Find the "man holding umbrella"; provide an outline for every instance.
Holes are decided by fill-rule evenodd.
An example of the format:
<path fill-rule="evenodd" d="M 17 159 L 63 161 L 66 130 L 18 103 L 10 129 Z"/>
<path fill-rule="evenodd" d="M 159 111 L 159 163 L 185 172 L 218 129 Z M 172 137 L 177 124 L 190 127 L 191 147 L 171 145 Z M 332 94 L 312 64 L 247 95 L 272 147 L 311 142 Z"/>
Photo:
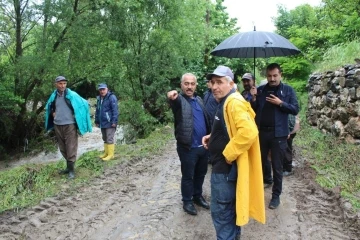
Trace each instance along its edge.
<path fill-rule="evenodd" d="M 249 73 L 245 73 L 242 77 L 242 82 L 244 90 L 241 93 L 242 96 L 249 102 L 251 101 L 252 97 L 250 90 L 253 88 L 255 88 L 255 79 L 253 75 L 254 74 Z"/>
<path fill-rule="evenodd" d="M 280 203 L 280 195 L 282 191 L 283 163 L 285 153 L 287 146 L 287 138 L 289 134 L 288 117 L 289 114 L 297 115 L 299 111 L 299 107 L 295 92 L 292 87 L 286 85 L 281 82 L 282 76 L 282 71 L 280 65 L 276 63 L 272 63 L 267 66 L 266 70 L 267 80 L 267 84 L 251 90 L 252 96 L 251 104 L 256 113 L 256 118 L 255 118 L 259 131 L 260 145 L 264 180 L 264 184 L 269 185 L 273 183 L 272 192 L 272 197 L 268 207 L 271 209 L 276 209 Z M 269 150 L 271 150 L 271 165 L 269 161 L 267 157 Z M 271 166 L 273 171 L 273 178 L 271 174 Z"/>

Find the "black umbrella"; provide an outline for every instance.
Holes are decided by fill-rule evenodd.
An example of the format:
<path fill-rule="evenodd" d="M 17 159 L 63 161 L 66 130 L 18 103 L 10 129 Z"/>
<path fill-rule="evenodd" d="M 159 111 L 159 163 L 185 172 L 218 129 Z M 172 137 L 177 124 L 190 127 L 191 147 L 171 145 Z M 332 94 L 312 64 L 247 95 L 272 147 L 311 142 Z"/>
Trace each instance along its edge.
<path fill-rule="evenodd" d="M 295 55 L 300 53 L 300 50 L 296 47 L 287 39 L 275 33 L 271 32 L 256 31 L 254 27 L 254 31 L 247 32 L 241 33 L 236 34 L 226 39 L 215 48 L 210 54 L 217 56 L 231 58 L 254 58 L 254 75 L 255 73 L 255 60 L 257 57 L 264 58 L 274 57 Z"/>

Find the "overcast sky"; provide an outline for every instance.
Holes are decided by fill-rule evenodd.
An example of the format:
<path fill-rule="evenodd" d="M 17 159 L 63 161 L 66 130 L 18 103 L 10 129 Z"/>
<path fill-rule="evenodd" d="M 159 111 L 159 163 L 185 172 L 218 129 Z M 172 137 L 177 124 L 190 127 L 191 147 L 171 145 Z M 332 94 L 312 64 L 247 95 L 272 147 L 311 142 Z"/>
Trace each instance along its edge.
<path fill-rule="evenodd" d="M 238 18 L 238 26 L 241 27 L 240 32 L 252 31 L 255 25 L 257 31 L 266 31 L 273 32 L 275 28 L 272 21 L 272 17 L 277 17 L 277 5 L 283 5 L 289 10 L 293 9 L 297 6 L 308 3 L 313 6 L 319 6 L 322 0 L 244 0 L 225 0 L 223 5 L 227 7 L 226 11 L 228 12 L 231 18 Z"/>

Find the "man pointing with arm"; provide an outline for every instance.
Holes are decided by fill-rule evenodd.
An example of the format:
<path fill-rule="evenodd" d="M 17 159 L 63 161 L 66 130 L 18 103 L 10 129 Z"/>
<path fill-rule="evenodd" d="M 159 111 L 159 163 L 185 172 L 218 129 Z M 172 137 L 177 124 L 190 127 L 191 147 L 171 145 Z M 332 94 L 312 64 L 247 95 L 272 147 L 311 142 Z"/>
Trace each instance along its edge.
<path fill-rule="evenodd" d="M 184 211 L 191 215 L 197 215 L 197 211 L 194 205 L 194 203 L 206 209 L 210 208 L 208 204 L 205 200 L 202 194 L 203 192 L 202 188 L 205 176 L 207 172 L 207 152 L 202 144 L 202 137 L 210 132 L 209 123 L 203 104 L 202 99 L 195 94 L 197 83 L 196 76 L 190 73 L 187 73 L 182 76 L 180 85 L 182 92 L 180 95 L 175 89 L 167 93 L 167 97 L 174 115 L 175 135 L 177 143 L 177 151 L 180 159 L 182 176 L 181 181 L 181 191 Z"/>

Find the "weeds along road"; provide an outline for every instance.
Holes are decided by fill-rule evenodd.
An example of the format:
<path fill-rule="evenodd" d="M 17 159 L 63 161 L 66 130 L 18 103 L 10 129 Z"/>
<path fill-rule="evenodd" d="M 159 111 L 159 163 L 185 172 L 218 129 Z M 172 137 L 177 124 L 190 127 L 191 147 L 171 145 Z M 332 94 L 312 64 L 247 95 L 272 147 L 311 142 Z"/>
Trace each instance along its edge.
<path fill-rule="evenodd" d="M 181 240 L 216 239 L 209 210 L 198 208 L 198 216 L 191 216 L 183 212 L 180 191 L 180 163 L 175 148 L 175 141 L 171 141 L 167 150 L 160 156 L 155 156 L 149 159 L 136 159 L 108 170 L 102 176 L 95 179 L 90 184 L 79 189 L 72 193 L 62 194 L 53 198 L 45 199 L 38 206 L 16 213 L 8 212 L 0 215 L 0 239 L 34 239 L 38 240 L 47 239 L 72 239 L 105 239 L 110 240 L 133 239 L 176 239 Z M 284 179 L 284 191 L 281 198 L 281 204 L 277 210 L 266 209 L 267 223 L 263 225 L 253 221 L 244 227 L 241 239 L 262 239 L 266 240 L 279 239 L 295 240 L 299 239 L 342 239 L 359 239 L 360 233 L 356 216 L 343 211 L 343 203 L 336 193 L 323 191 L 311 180 L 312 176 L 305 167 L 297 167 L 296 174 Z M 204 188 L 205 199 L 210 200 L 210 186 L 209 179 L 211 168 L 209 168 Z M 271 190 L 266 188 L 266 207 L 271 196 Z"/>

